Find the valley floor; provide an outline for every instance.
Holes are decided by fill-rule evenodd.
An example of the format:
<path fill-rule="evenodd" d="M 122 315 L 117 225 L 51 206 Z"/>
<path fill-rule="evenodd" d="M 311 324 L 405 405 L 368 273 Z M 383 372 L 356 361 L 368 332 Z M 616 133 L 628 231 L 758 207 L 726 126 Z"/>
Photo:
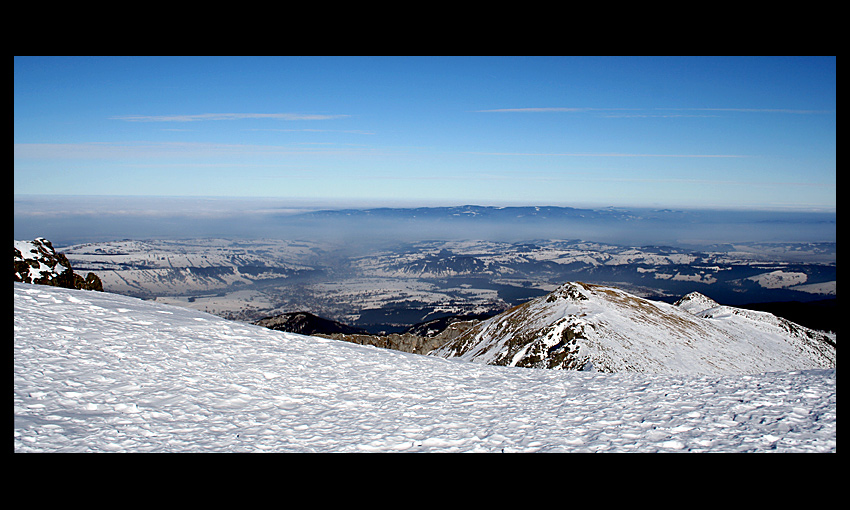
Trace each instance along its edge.
<path fill-rule="evenodd" d="M 836 452 L 836 370 L 799 371 L 741 376 L 670 376 L 616 373 L 570 372 L 489 366 L 448 360 L 275 331 L 192 311 L 117 295 L 15 283 L 14 290 L 14 451 L 19 452 L 658 452 Z"/>

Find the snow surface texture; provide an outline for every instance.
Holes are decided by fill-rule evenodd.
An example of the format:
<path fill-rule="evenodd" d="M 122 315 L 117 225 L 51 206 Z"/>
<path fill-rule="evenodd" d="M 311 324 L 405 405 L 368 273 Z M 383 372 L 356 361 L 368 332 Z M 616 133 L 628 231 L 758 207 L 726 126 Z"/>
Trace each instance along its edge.
<path fill-rule="evenodd" d="M 190 310 L 113 294 L 14 283 L 15 452 L 566 452 L 763 452 L 834 452 L 836 447 L 836 378 L 834 369 L 728 376 L 683 376 L 624 373 L 605 374 L 491 366 L 424 356 L 275 331 Z"/>

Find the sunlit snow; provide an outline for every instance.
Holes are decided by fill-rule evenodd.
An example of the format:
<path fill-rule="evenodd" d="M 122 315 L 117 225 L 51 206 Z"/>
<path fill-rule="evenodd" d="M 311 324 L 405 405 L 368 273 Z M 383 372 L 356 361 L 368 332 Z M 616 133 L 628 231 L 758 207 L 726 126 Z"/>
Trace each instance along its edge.
<path fill-rule="evenodd" d="M 269 330 L 191 310 L 113 294 L 14 283 L 14 448 L 16 452 L 621 452 L 834 452 L 836 447 L 836 374 L 834 369 L 728 376 L 677 376 L 624 373 L 607 374 L 500 367 L 454 361 Z"/>

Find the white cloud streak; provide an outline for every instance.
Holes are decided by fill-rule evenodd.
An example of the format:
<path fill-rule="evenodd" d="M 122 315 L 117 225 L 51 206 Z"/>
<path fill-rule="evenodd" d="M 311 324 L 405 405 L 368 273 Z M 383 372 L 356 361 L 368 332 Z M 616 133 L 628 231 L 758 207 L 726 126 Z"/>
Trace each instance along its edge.
<path fill-rule="evenodd" d="M 14 144 L 14 159 L 90 159 L 182 157 L 208 158 L 230 155 L 234 156 L 285 155 L 377 155 L 385 153 L 368 147 L 332 144 L 301 144 L 292 146 L 174 142 L 124 142 L 120 143 Z M 535 153 L 513 152 L 467 152 L 466 154 L 483 156 L 534 157 L 618 158 L 748 158 L 752 156 L 731 154 L 650 154 L 628 153 Z"/>
<path fill-rule="evenodd" d="M 341 133 L 352 134 L 371 135 L 375 135 L 376 133 L 372 131 L 358 130 L 348 130 L 310 129 L 288 129 L 272 128 L 262 129 L 254 128 L 247 131 L 268 132 L 303 132 L 326 133 Z"/>
<path fill-rule="evenodd" d="M 791 109 L 769 109 L 747 108 L 655 108 L 658 110 L 694 111 L 706 111 L 729 112 L 754 113 L 774 113 L 797 114 L 824 114 L 835 113 L 834 111 L 824 110 L 813 110 Z"/>
<path fill-rule="evenodd" d="M 573 157 L 618 157 L 641 158 L 746 158 L 751 156 L 743 155 L 720 155 L 686 154 L 644 154 L 622 153 L 516 153 L 501 152 L 497 153 L 471 153 L 469 154 L 500 156 L 550 156 Z"/>
<path fill-rule="evenodd" d="M 131 122 L 185 122 L 208 121 L 232 120 L 251 119 L 272 119 L 292 121 L 299 120 L 325 120 L 348 117 L 348 115 L 332 115 L 312 114 L 290 113 L 207 113 L 203 114 L 177 115 L 127 115 L 110 117 L 111 120 L 119 120 Z"/>
<path fill-rule="evenodd" d="M 287 155 L 330 154 L 350 154 L 375 153 L 371 149 L 348 146 L 313 148 L 301 146 L 284 146 L 176 142 L 125 142 L 121 143 L 14 144 L 14 159 L 93 159 L 178 157 L 205 158 L 225 156 Z"/>
<path fill-rule="evenodd" d="M 634 110 L 639 110 L 641 109 L 619 108 L 597 108 L 575 107 L 542 107 L 540 108 L 515 108 L 495 109 L 477 110 L 476 113 L 489 113 L 493 112 L 497 113 L 504 112 L 529 112 L 533 113 L 538 112 L 575 112 L 598 111 L 611 111 Z"/>
<path fill-rule="evenodd" d="M 532 108 L 510 108 L 494 109 L 476 110 L 475 113 L 525 113 L 558 112 L 576 113 L 585 112 L 646 111 L 689 111 L 712 112 L 766 113 L 803 114 L 828 114 L 835 113 L 834 111 L 826 110 L 787 109 L 781 108 L 769 109 L 771 108 L 601 108 L 579 107 L 536 107 Z"/>

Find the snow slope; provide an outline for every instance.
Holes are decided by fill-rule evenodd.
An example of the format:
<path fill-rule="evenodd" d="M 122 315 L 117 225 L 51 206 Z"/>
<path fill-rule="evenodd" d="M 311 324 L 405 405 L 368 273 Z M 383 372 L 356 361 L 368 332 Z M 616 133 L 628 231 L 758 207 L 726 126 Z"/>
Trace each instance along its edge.
<path fill-rule="evenodd" d="M 721 306 L 699 293 L 689 294 L 676 305 L 641 298 L 612 287 L 573 282 L 563 285 L 551 293 L 529 301 L 479 324 L 451 342 L 432 352 L 435 356 L 460 359 L 495 365 L 578 370 L 593 369 L 606 372 L 632 372 L 678 374 L 741 374 L 800 369 L 835 368 L 835 335 L 812 330 L 766 313 Z"/>
<path fill-rule="evenodd" d="M 815 370 L 732 376 L 698 376 L 576 372 L 499 367 L 436 358 L 275 331 L 190 310 L 114 294 L 14 283 L 14 448 L 16 452 L 509 452 L 634 452 L 675 451 L 748 452 L 835 452 L 836 429 L 835 370 Z"/>

